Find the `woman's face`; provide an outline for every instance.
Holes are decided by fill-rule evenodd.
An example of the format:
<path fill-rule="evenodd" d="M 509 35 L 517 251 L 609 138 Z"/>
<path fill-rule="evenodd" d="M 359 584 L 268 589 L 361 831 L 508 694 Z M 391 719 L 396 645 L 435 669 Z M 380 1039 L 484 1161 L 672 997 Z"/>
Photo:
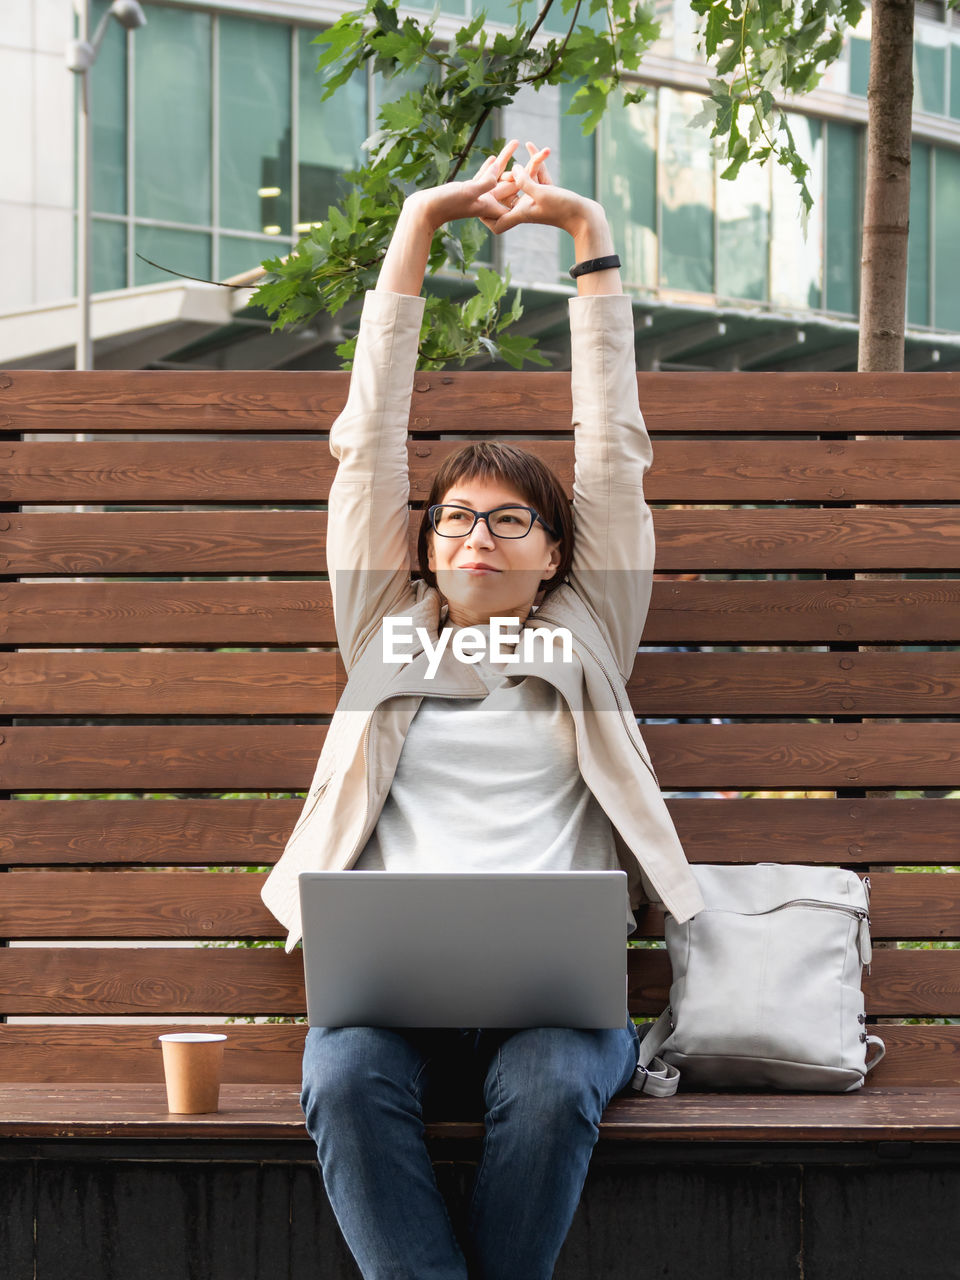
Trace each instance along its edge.
<path fill-rule="evenodd" d="M 561 560 L 559 545 L 538 522 L 525 537 L 512 539 L 497 538 L 492 535 L 485 520 L 478 520 L 471 533 L 461 537 L 443 537 L 431 531 L 428 537 L 428 565 L 436 576 L 438 588 L 449 605 L 449 620 L 456 626 L 485 625 L 495 616 L 526 618 L 537 596 L 541 581 L 552 577 Z M 441 502 L 466 506 L 476 511 L 485 511 L 506 505 L 531 506 L 529 502 L 512 488 L 499 482 L 474 478 L 460 480 L 442 496 Z"/>

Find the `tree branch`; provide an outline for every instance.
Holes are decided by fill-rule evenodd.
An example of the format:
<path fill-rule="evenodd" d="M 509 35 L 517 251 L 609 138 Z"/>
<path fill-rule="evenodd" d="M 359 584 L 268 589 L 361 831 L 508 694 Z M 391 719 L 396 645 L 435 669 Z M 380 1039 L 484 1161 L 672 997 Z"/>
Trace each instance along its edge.
<path fill-rule="evenodd" d="M 548 77 L 561 60 L 571 37 L 582 5 L 582 0 L 577 0 L 571 23 L 560 47 L 546 69 L 534 76 L 522 80 L 518 83 L 534 84 Z"/>
<path fill-rule="evenodd" d="M 483 112 L 477 122 L 465 146 L 459 154 L 456 163 L 448 177 L 448 181 L 453 181 L 461 169 L 471 151 L 482 128 L 493 110 L 493 106 L 489 105 Z M 524 47 L 524 53 L 528 49 L 534 37 L 546 18 L 555 0 L 546 0 L 544 7 L 540 12 L 535 23 L 528 34 Z M 578 0 L 577 10 L 579 12 L 580 0 Z"/>

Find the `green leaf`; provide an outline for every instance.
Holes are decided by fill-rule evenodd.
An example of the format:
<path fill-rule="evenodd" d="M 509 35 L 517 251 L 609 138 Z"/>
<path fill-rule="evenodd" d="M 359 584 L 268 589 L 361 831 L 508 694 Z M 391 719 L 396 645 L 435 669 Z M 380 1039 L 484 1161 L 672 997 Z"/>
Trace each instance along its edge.
<path fill-rule="evenodd" d="M 380 107 L 379 118 L 385 129 L 399 132 L 414 131 L 422 124 L 422 105 L 417 95 L 410 93 L 397 100 L 385 103 Z"/>
<path fill-rule="evenodd" d="M 709 11 L 703 37 L 705 50 L 708 57 L 712 58 L 715 54 L 717 49 L 726 37 L 726 25 L 725 21 L 726 15 L 722 5 L 716 3 Z"/>
<path fill-rule="evenodd" d="M 536 350 L 534 340 L 526 336 L 515 335 L 511 336 L 500 335 L 498 339 L 499 357 L 515 369 L 519 370 L 525 361 L 543 367 L 550 367 L 550 361 L 541 353 Z"/>
<path fill-rule="evenodd" d="M 584 86 L 574 95 L 569 108 L 569 114 L 586 116 L 582 128 L 583 135 L 587 136 L 595 130 L 606 108 L 610 87 L 601 81 Z"/>

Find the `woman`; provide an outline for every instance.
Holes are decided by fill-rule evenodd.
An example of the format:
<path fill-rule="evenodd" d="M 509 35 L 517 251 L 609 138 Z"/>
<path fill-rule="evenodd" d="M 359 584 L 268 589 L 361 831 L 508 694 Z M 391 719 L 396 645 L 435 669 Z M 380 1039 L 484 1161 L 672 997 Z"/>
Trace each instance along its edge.
<path fill-rule="evenodd" d="M 328 552 L 339 644 L 349 677 L 299 820 L 264 890 L 264 901 L 289 929 L 288 950 L 299 938 L 297 876 L 303 870 L 385 867 L 409 870 L 622 868 L 627 871 L 632 907 L 652 897 L 683 921 L 702 906 L 624 693 L 647 611 L 653 562 L 652 524 L 641 487 L 651 455 L 637 400 L 631 307 L 622 292 L 606 218 L 597 203 L 552 184 L 544 166 L 548 151 L 529 144 L 529 163 L 505 169 L 518 144 L 512 141 L 471 180 L 415 193 L 406 201 L 374 291 L 366 298 L 347 405 L 331 431 L 331 450 L 340 462 L 329 501 Z M 605 1105 L 632 1080 L 638 1035 L 630 1022 L 620 1030 L 310 1028 L 305 1054 L 302 1102 L 329 1198 L 351 1250 L 367 1280 L 547 1280 L 573 1217 Z M 409 579 L 406 436 L 423 304 L 419 296 L 433 234 L 448 221 L 477 215 L 496 235 L 524 222 L 557 226 L 573 237 L 579 297 L 570 301 L 576 457 L 573 520 L 558 482 L 538 460 L 507 446 L 471 445 L 446 461 L 435 479 L 419 537 L 420 582 Z M 451 1226 L 423 1140 L 423 1109 L 435 1086 L 459 1072 L 482 1098 L 487 1132 L 461 1241 Z M 486 625 L 496 616 L 569 631 L 573 661 L 464 664 L 448 644 L 431 676 L 429 651 L 443 630 Z M 408 617 L 408 632 L 432 640 L 415 642 L 408 663 L 384 661 L 384 620 Z"/>

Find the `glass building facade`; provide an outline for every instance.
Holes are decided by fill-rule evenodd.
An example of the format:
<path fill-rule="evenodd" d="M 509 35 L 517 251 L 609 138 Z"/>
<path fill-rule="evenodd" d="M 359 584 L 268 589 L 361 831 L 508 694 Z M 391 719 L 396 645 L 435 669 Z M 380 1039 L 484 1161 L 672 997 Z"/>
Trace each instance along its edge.
<path fill-rule="evenodd" d="M 111 21 L 93 73 L 93 286 L 96 293 L 173 280 L 170 271 L 204 279 L 227 279 L 289 249 L 346 189 L 342 173 L 362 160 L 362 141 L 375 129 L 378 105 L 412 87 L 371 74 L 357 75 L 326 102 L 316 68 L 319 25 L 303 24 L 304 4 L 272 0 L 268 13 L 224 1 L 144 0 L 148 27 L 130 34 Z M 722 180 L 706 129 L 689 124 L 702 102 L 704 79 L 689 0 L 654 0 L 663 31 L 644 66 L 652 83 L 643 102 L 608 110 L 595 136 L 583 139 L 579 119 L 564 114 L 574 90 L 569 86 L 546 90 L 559 157 L 559 180 L 600 198 L 611 217 L 628 284 L 642 294 L 697 305 L 727 305 L 851 318 L 857 315 L 870 10 L 823 81 L 826 96 L 809 95 L 790 123 L 811 170 L 808 182 L 816 203 L 805 234 L 800 226 L 797 188 L 780 165 L 746 166 L 734 182 Z M 915 129 L 907 320 L 912 327 L 960 332 L 960 277 L 952 268 L 960 230 L 960 16 L 928 0 L 917 6 Z M 41 258 L 40 218 L 54 217 L 43 195 L 25 192 L 21 204 L 39 209 L 34 267 L 11 258 L 6 268 L 9 297 L 21 306 L 69 296 L 74 286 L 67 260 L 59 289 L 35 284 Z M 441 12 L 454 23 L 479 9 L 482 0 L 442 0 Z M 510 0 L 485 0 L 490 21 L 512 22 Z M 91 26 L 107 11 L 109 0 L 91 0 Z M 53 43 L 44 51 L 51 85 L 55 83 Z M 565 261 L 558 261 L 551 283 L 567 282 Z M 68 216 L 70 198 L 57 195 L 58 217 Z M 71 123 L 63 124 L 61 147 L 72 146 Z M 514 279 L 523 280 L 522 262 L 511 261 Z M 67 76 L 58 42 L 57 75 Z M 545 281 L 540 258 L 535 279 Z M 31 0 L 13 0 L 26 12 Z M 511 126 L 503 117 L 492 131 Z"/>
<path fill-rule="evenodd" d="M 93 111 L 94 290 L 102 291 L 170 279 L 160 266 L 203 278 L 232 276 L 289 247 L 345 189 L 341 174 L 362 158 L 360 144 L 371 131 L 373 97 L 364 76 L 339 89 L 335 102 L 321 104 L 322 84 L 315 72 L 318 50 L 310 43 L 320 30 L 240 15 L 146 4 L 148 26 L 137 40 L 112 23 L 98 62 Z M 108 0 L 94 0 L 93 21 L 108 8 Z"/>
<path fill-rule="evenodd" d="M 373 129 L 379 102 L 410 87 L 360 75 L 323 103 L 314 28 L 235 13 L 146 4 L 149 27 L 134 39 L 112 23 L 98 65 L 94 112 L 94 288 L 99 291 L 169 279 L 161 266 L 202 278 L 224 279 L 288 248 L 343 190 L 342 173 L 362 158 L 361 142 Z M 703 99 L 698 92 L 665 86 L 650 89 L 644 102 L 609 112 L 595 136 L 584 140 L 578 120 L 564 115 L 559 121 L 561 180 L 596 194 L 611 214 L 629 285 L 670 298 L 709 298 L 850 316 L 856 315 L 865 130 L 863 124 L 796 113 L 790 123 L 810 166 L 815 208 L 804 238 L 793 181 L 778 165 L 747 166 L 735 182 L 722 181 L 706 130 L 689 126 Z M 919 140 L 915 148 L 908 321 L 915 326 L 960 330 L 960 285 L 949 270 L 960 225 L 960 150 Z M 926 23 L 917 23 L 918 107 L 960 117 L 960 27 L 945 26 L 934 44 Z M 687 4 L 660 3 L 663 33 L 656 51 L 672 57 L 696 57 Z M 851 40 L 843 66 L 851 96 L 865 93 L 870 43 L 858 35 Z M 493 20 L 510 21 L 507 0 L 485 5 Z M 466 0 L 446 0 L 443 11 L 462 17 Z M 563 112 L 574 90 L 566 86 L 560 94 Z M 94 21 L 109 1 L 95 0 Z"/>

